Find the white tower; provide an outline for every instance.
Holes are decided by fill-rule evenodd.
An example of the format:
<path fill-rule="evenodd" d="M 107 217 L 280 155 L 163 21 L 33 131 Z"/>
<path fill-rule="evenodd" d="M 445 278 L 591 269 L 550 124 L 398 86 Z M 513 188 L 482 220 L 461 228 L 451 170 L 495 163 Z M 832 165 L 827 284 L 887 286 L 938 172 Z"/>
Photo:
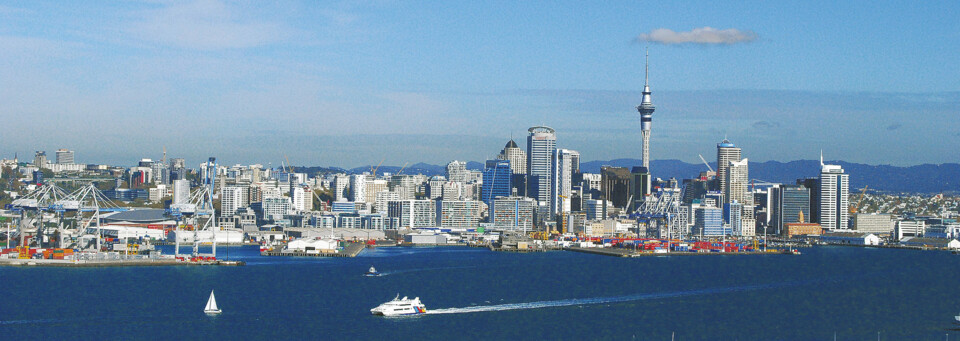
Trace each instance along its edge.
<path fill-rule="evenodd" d="M 652 104 L 650 88 L 648 82 L 648 64 L 649 54 L 647 51 L 645 67 L 645 83 L 642 95 L 642 103 L 637 108 L 641 118 L 642 153 L 642 167 L 646 168 L 649 172 L 649 147 L 652 122 L 652 115 L 655 110 L 655 106 Z"/>

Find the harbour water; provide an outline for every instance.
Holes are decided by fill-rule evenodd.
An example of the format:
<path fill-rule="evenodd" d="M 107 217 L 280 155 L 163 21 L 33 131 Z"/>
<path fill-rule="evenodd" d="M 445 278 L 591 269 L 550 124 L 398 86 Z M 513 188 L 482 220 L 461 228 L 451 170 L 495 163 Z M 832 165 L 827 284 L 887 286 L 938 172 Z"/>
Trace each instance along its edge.
<path fill-rule="evenodd" d="M 256 246 L 219 248 L 219 255 L 248 264 L 237 267 L 0 268 L 0 334 L 5 339 L 202 339 L 375 339 L 398 338 L 439 339 L 589 339 L 669 340 L 673 334 L 676 340 L 833 340 L 881 340 L 960 338 L 953 316 L 960 314 L 960 257 L 946 252 L 842 247 L 803 248 L 803 255 L 620 258 L 570 252 L 504 253 L 469 247 L 389 248 L 366 250 L 355 258 L 292 258 L 259 256 Z M 427 315 L 399 318 L 372 317 L 368 310 L 396 296 L 419 296 L 429 311 Z M 208 317 L 201 311 L 212 289 L 223 314 Z M 372 264 L 385 275 L 378 277 L 362 276 Z"/>

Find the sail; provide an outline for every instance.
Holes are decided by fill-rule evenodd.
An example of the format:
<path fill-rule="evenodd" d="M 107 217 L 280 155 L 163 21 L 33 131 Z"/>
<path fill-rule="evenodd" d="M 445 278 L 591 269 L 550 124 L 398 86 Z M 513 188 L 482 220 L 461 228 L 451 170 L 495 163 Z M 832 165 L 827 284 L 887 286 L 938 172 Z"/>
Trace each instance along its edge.
<path fill-rule="evenodd" d="M 212 290 L 211 293 L 204 310 L 207 311 L 215 311 L 219 310 L 216 303 L 214 293 Z"/>

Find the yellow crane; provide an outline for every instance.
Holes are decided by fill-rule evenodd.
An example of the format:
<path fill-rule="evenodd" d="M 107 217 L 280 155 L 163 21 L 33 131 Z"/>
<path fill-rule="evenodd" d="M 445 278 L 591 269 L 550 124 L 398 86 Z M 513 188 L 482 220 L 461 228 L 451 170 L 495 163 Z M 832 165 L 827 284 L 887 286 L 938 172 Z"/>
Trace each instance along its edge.
<path fill-rule="evenodd" d="M 564 232 L 569 232 L 566 225 L 566 211 L 562 208 L 564 208 L 564 202 L 567 197 L 563 195 L 557 195 L 560 199 L 560 205 L 559 210 L 561 211 L 560 220 L 557 225 L 557 232 L 563 231 Z"/>
<path fill-rule="evenodd" d="M 397 173 L 396 175 L 400 175 L 405 168 L 406 168 L 409 163 L 410 162 L 406 162 Z"/>
<path fill-rule="evenodd" d="M 865 185 L 861 192 L 859 196 L 859 198 L 855 206 L 853 204 L 850 208 L 850 213 L 853 214 L 857 213 L 860 209 L 865 193 L 869 185 Z"/>
<path fill-rule="evenodd" d="M 385 159 L 381 159 L 381 160 L 376 167 L 371 167 L 371 171 L 373 176 L 373 179 L 376 179 L 376 174 L 378 169 L 382 164 L 384 160 Z"/>
<path fill-rule="evenodd" d="M 285 172 L 290 173 L 293 171 L 293 167 L 290 164 L 289 159 L 285 154 L 284 157 L 286 161 L 286 169 L 284 169 Z"/>

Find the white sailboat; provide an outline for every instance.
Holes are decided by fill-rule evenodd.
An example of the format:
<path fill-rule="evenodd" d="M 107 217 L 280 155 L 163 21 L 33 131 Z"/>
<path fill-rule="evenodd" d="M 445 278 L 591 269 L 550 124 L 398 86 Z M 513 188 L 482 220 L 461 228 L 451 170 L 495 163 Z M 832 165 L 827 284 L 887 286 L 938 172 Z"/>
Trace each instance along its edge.
<path fill-rule="evenodd" d="M 212 290 L 208 300 L 204 309 L 204 313 L 211 315 L 220 314 L 222 311 L 218 307 L 215 298 L 213 290 Z"/>

